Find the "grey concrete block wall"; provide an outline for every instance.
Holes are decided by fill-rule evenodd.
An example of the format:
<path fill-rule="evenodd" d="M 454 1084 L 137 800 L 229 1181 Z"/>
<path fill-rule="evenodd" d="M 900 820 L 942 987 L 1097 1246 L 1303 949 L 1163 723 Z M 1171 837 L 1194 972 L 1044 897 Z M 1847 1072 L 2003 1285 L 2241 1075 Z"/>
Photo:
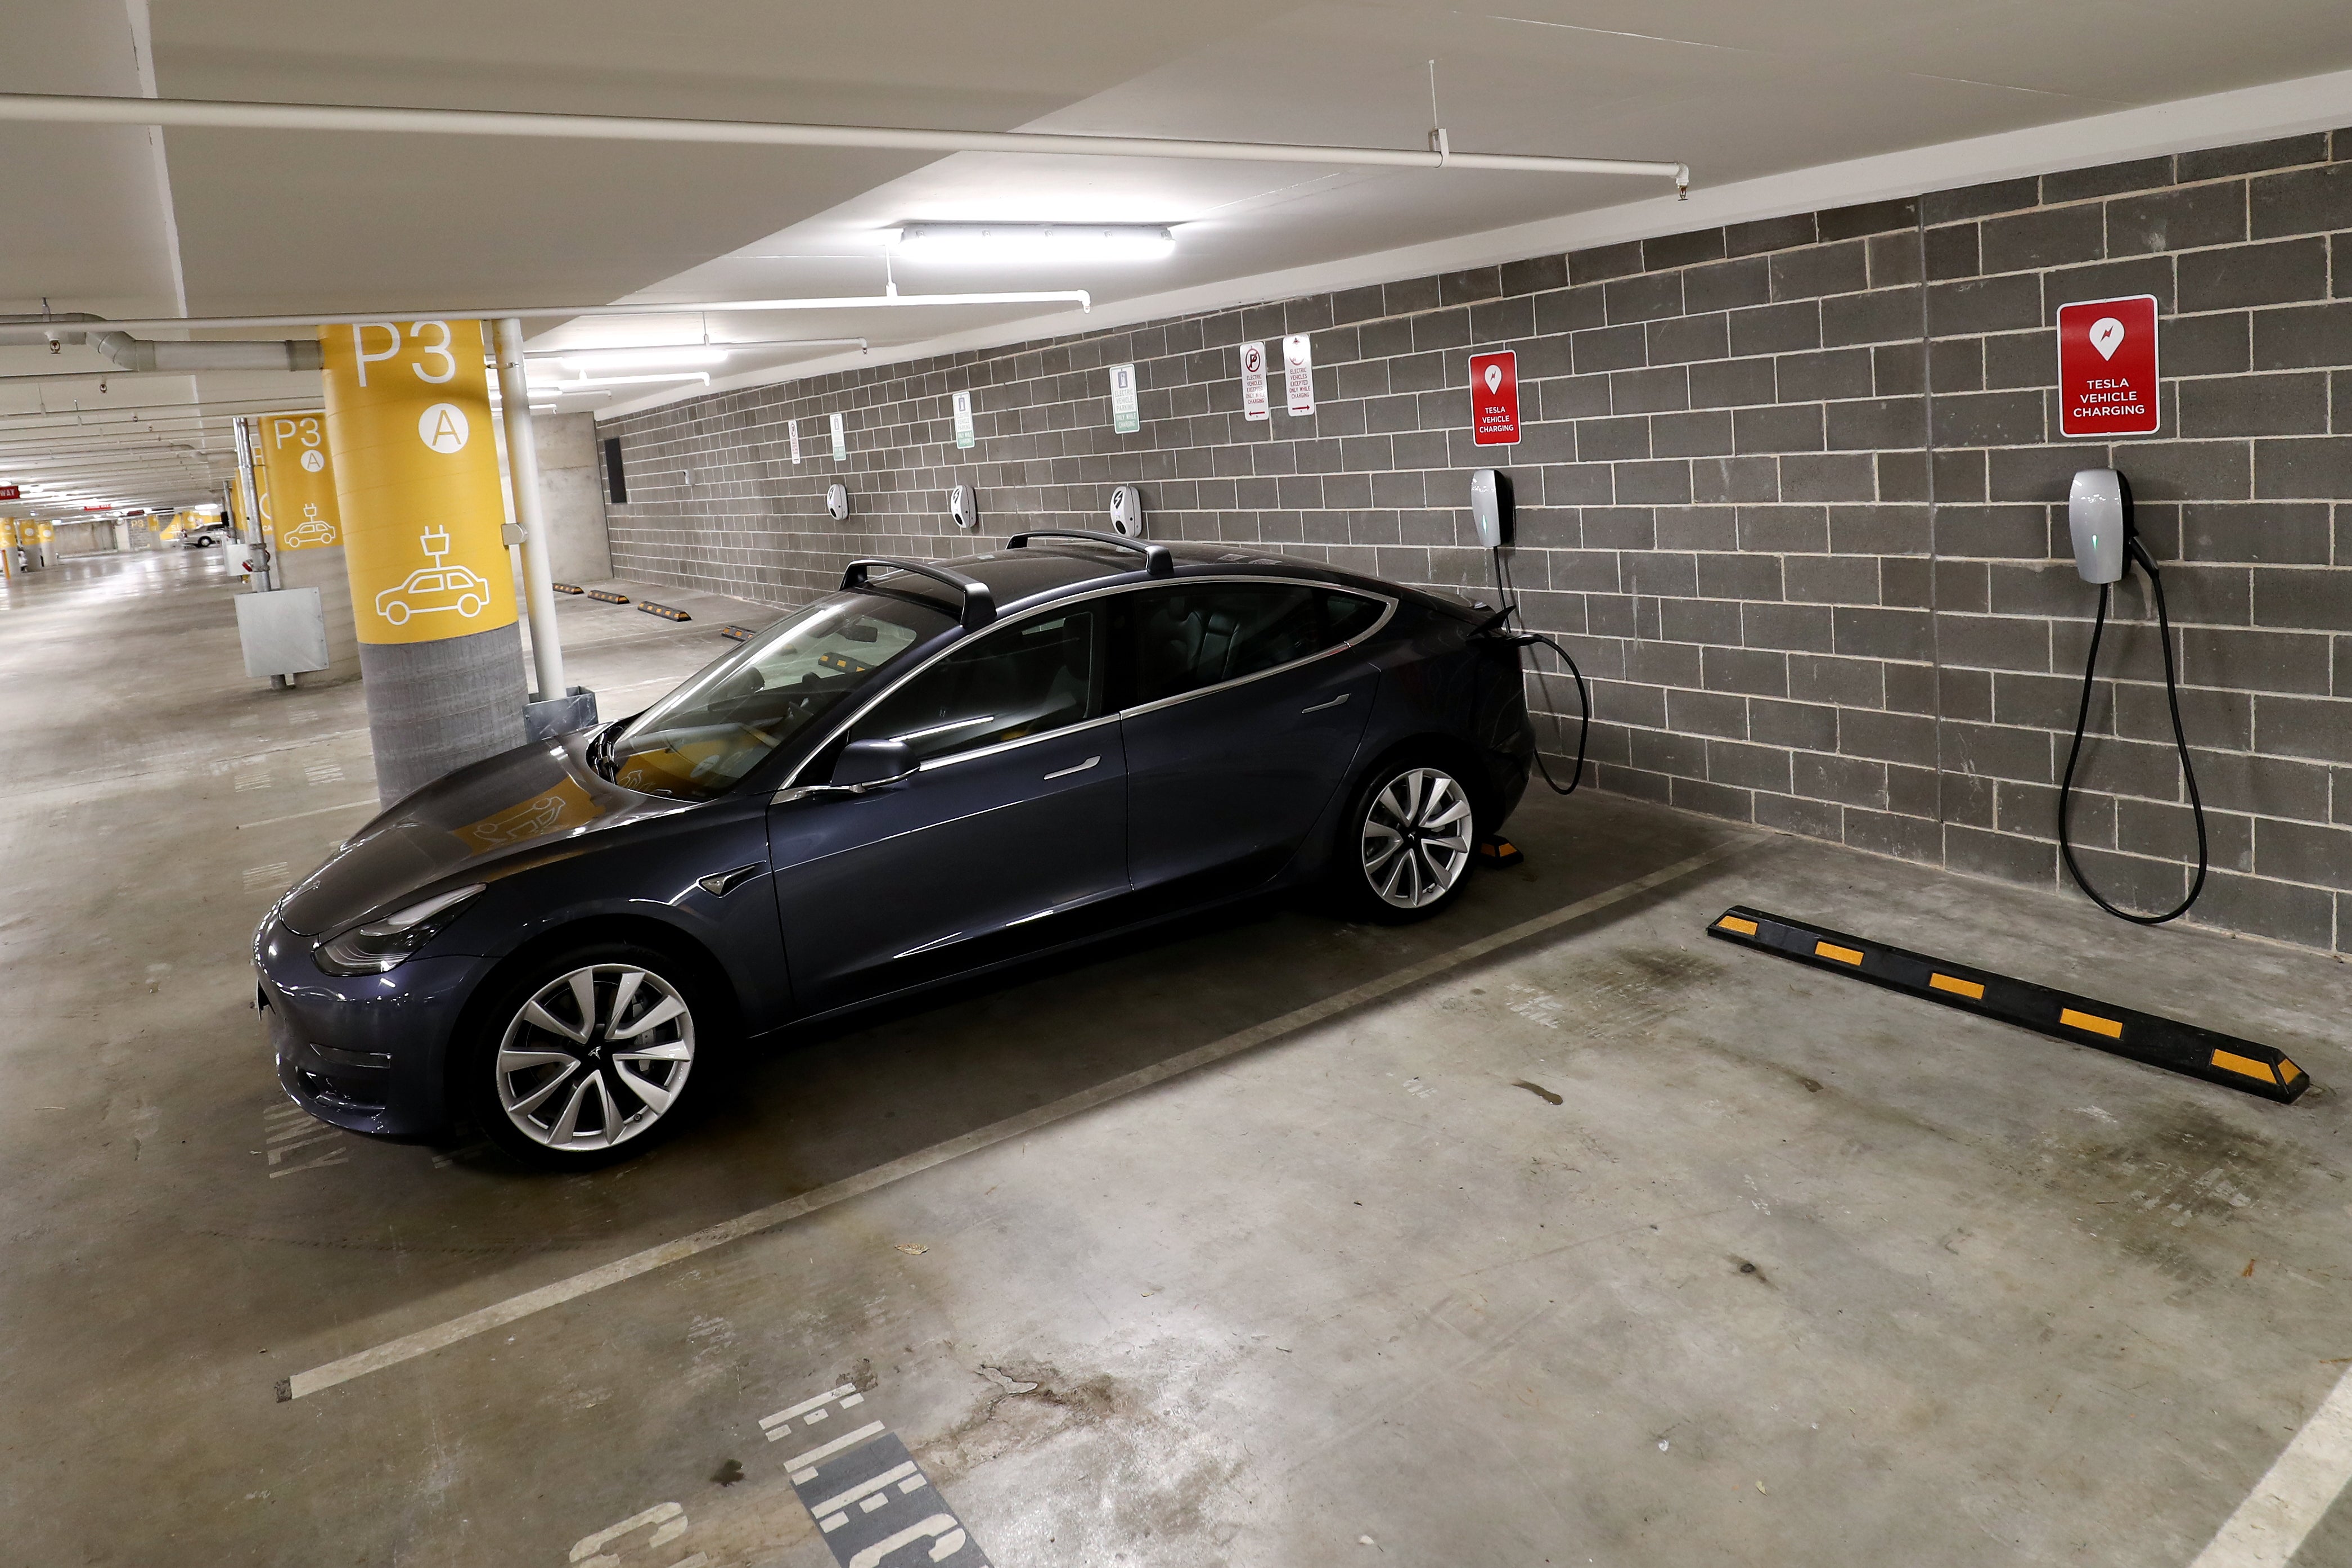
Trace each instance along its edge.
<path fill-rule="evenodd" d="M 2074 469 L 2114 465 L 2129 475 L 2170 595 L 2187 723 L 2210 819 L 2214 869 L 2197 919 L 2311 946 L 2352 951 L 2352 132 L 2339 131 L 1807 214 L 1129 328 L 718 394 L 617 419 L 631 501 L 608 512 L 617 573 L 788 604 L 830 588 L 854 554 L 967 550 L 943 516 L 948 486 L 979 485 L 987 536 L 1025 526 L 1099 526 L 1112 485 L 1140 483 L 1159 536 L 1268 546 L 1416 583 L 1486 585 L 1465 507 L 1470 468 L 1507 466 L 1522 506 L 1514 570 L 1531 623 L 1570 645 L 1593 685 L 1595 777 L 1601 787 L 1969 873 L 2057 886 L 2054 811 L 2095 597 L 2074 574 L 2063 505 Z M 2079 784 L 2074 832 L 2085 867 L 2112 894 L 2147 905 L 2177 898 L 2194 844 L 2170 739 L 2151 610 L 2136 579 L 2118 592 Z M 2164 427 L 2156 436 L 2096 444 L 2057 437 L 2053 317 L 2067 299 L 2153 293 L 2163 319 Z M 1244 421 L 1234 344 L 1311 333 L 1318 411 Z M 1507 451 L 1470 443 L 1467 354 L 1507 346 L 1518 350 L 1526 437 Z M 1137 364 L 1143 427 L 1112 432 L 1106 366 Z M 950 396 L 972 392 L 979 444 L 953 446 Z M 824 517 L 824 488 L 838 478 L 856 498 L 846 525 Z M 826 416 L 846 421 L 849 460 L 831 460 Z M 786 420 L 799 421 L 803 463 L 788 462 Z M 1541 699 L 1554 712 L 1573 701 L 1561 679 Z"/>

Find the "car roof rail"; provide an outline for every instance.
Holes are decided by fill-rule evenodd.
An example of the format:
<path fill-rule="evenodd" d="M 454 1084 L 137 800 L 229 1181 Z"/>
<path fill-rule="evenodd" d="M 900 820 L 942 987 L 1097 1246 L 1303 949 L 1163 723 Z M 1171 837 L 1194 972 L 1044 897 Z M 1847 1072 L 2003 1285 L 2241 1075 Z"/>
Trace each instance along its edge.
<path fill-rule="evenodd" d="M 1176 566 L 1172 553 L 1164 546 L 1114 534 L 1085 530 L 1045 529 L 1027 531 L 1012 536 L 1006 544 L 1008 549 L 1024 548 L 1031 538 L 1065 538 L 1080 540 L 1139 551 L 1144 555 L 1147 575 L 1153 578 L 1171 577 Z"/>
<path fill-rule="evenodd" d="M 961 598 L 961 624 L 968 631 L 977 631 L 993 622 L 996 613 L 992 592 L 987 584 L 966 575 L 929 563 L 889 558 L 861 558 L 846 564 L 840 585 L 843 591 L 869 586 L 873 569 L 908 572 L 926 576 L 956 590 Z"/>

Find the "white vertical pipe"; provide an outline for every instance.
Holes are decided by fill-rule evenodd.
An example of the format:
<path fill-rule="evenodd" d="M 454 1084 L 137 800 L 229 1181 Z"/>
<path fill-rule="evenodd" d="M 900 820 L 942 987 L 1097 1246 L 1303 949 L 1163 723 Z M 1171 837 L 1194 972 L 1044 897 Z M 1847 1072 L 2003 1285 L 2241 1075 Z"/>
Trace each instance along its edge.
<path fill-rule="evenodd" d="M 526 536 L 521 543 L 526 603 L 539 699 L 547 702 L 568 695 L 560 641 L 534 438 L 520 319 L 509 316 L 495 323 L 495 345 L 515 517 Z"/>
<path fill-rule="evenodd" d="M 255 458 L 255 442 L 251 420 L 242 415 L 233 421 L 236 456 L 237 477 L 247 536 L 238 539 L 251 559 L 258 564 L 258 570 L 247 575 L 255 580 L 250 587 L 255 592 L 274 589 L 275 562 L 260 512 Z"/>

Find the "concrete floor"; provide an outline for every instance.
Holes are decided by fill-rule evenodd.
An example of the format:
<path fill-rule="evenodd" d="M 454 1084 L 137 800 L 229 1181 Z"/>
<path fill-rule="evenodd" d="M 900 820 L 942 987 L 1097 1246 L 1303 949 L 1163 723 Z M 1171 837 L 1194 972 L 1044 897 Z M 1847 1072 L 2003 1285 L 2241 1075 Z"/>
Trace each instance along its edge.
<path fill-rule="evenodd" d="M 1244 910 L 832 1033 L 753 1068 L 706 1124 L 631 1165 L 574 1179 L 524 1176 L 481 1148 L 380 1145 L 286 1121 L 249 1006 L 248 932 L 272 897 L 373 810 L 359 687 L 274 694 L 243 677 L 217 557 L 176 553 L 80 560 L 7 588 L 0 612 L 0 714 L 17 759 L 0 830 L 0 1503 L 10 1563 L 741 1565 L 831 1562 L 758 1418 L 853 1382 L 999 1564 L 2181 1564 L 2194 1559 L 2341 1377 L 2352 1351 L 2352 1174 L 2344 969 L 2304 952 L 2112 922 L 2079 902 L 1961 879 L 1606 797 L 1532 800 L 1515 825 L 1528 865 L 1483 877 L 1446 919 L 1402 931 L 1345 926 L 1290 905 Z M 2286 1047 L 2323 1087 L 2283 1108 L 1711 942 L 1704 924 L 1740 901 L 2231 1030 Z M 824 1207 L 286 1402 L 280 1382 L 742 1214 L 812 1193 Z M 763 612 L 662 593 L 704 618 L 682 626 L 577 601 L 563 606 L 574 676 L 625 712 L 719 651 L 716 622 Z M 2294 1561 L 2352 1563 L 2352 1503 L 2336 1506 Z M 1318 1021 L 1290 1015 L 1418 964 L 1425 977 Z M 1072 1097 L 1101 1103 L 1003 1137 L 1003 1121 Z M 1213 1063 L 1119 1095 L 1190 1051 Z M 575 1552 L 587 1539 L 665 1503 L 635 1531 Z M 1624 884 L 1711 854 L 1643 892 Z"/>

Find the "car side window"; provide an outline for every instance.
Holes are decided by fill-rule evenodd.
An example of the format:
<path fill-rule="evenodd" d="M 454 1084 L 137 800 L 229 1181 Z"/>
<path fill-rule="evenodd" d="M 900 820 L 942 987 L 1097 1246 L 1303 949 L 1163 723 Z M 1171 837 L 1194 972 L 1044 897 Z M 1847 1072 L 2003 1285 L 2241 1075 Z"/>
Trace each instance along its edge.
<path fill-rule="evenodd" d="M 1129 706 L 1153 702 L 1234 680 L 1301 659 L 1358 636 L 1379 618 L 1381 602 L 1359 595 L 1295 584 L 1229 582 L 1148 590 L 1126 596 L 1121 608 L 1131 666 Z"/>
<path fill-rule="evenodd" d="M 1038 616 L 990 631 L 951 653 L 862 716 L 848 732 L 849 740 L 896 739 L 908 743 L 916 762 L 1050 732 L 1096 716 L 1102 711 L 1097 607 L 1086 606 L 1064 613 Z"/>

